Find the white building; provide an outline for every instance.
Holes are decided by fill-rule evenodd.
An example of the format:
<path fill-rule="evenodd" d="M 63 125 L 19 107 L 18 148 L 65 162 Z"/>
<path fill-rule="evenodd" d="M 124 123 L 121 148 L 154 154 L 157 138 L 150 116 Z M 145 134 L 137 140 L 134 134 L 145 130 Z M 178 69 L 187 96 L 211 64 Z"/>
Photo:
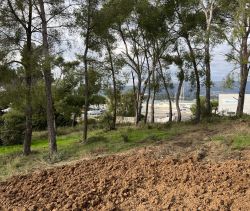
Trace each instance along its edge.
<path fill-rule="evenodd" d="M 219 94 L 219 107 L 218 109 L 220 114 L 225 115 L 235 115 L 236 113 L 238 102 L 238 94 Z M 250 116 L 250 94 L 246 94 L 245 96 L 244 113 L 249 114 Z"/>

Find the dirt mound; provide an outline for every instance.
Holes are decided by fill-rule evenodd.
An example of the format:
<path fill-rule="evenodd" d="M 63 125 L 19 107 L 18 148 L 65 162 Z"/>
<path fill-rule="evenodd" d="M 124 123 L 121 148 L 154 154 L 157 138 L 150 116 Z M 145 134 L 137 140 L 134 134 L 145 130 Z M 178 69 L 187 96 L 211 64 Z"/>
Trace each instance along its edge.
<path fill-rule="evenodd" d="M 174 159 L 168 156 L 158 158 L 153 153 L 140 151 L 131 155 L 111 156 L 88 160 L 69 166 L 63 166 L 49 170 L 34 173 L 29 175 L 14 177 L 6 182 L 0 183 L 0 204 L 3 210 L 13 209 L 34 210 L 126 210 L 238 210 L 250 211 L 250 164 L 249 160 L 226 160 L 222 162 L 218 162 L 200 161 L 200 159 L 194 156 L 183 158 Z"/>

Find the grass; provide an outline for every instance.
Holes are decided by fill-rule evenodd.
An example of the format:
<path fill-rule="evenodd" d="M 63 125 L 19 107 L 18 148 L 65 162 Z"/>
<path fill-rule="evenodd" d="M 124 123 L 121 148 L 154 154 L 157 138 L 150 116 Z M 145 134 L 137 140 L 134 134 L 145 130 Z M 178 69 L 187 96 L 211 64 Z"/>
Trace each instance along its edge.
<path fill-rule="evenodd" d="M 86 144 L 81 143 L 82 134 L 79 128 L 74 129 L 68 128 L 61 128 L 57 139 L 58 149 L 58 154 L 51 159 L 48 153 L 48 147 L 47 132 L 34 132 L 32 144 L 32 154 L 27 157 L 22 156 L 22 146 L 10 146 L 0 147 L 0 180 L 3 180 L 13 175 L 19 174 L 28 173 L 37 169 L 48 168 L 58 164 L 96 155 L 110 154 L 117 153 L 140 147 L 151 145 L 160 141 L 165 142 L 169 141 L 180 135 L 185 135 L 200 129 L 217 128 L 224 124 L 229 124 L 228 129 L 233 122 L 227 121 L 224 123 L 213 123 L 203 123 L 199 125 L 195 125 L 188 123 L 174 124 L 170 126 L 168 125 L 150 125 L 138 127 L 130 126 L 124 126 L 114 131 L 106 131 L 99 129 L 89 131 L 89 138 Z M 250 135 L 249 128 L 247 127 L 237 133 L 232 132 L 232 134 L 222 133 L 213 137 L 213 140 L 222 141 L 230 140 L 234 149 L 241 149 L 250 146 Z"/>
<path fill-rule="evenodd" d="M 250 134 L 246 134 L 244 135 L 239 135 L 234 137 L 233 140 L 233 148 L 238 149 L 242 149 L 250 146 Z"/>
<path fill-rule="evenodd" d="M 58 136 L 57 140 L 58 148 L 58 155 L 52 159 L 49 157 L 48 150 L 48 141 L 46 137 L 46 132 L 34 132 L 32 144 L 32 154 L 28 157 L 22 156 L 22 145 L 0 147 L 0 180 L 2 180 L 16 174 L 27 173 L 38 168 L 42 168 L 49 167 L 53 164 L 60 162 L 66 162 L 98 154 L 109 154 L 121 152 L 134 148 L 150 145 L 157 141 L 163 140 L 166 141 L 179 134 L 184 133 L 188 128 L 181 124 L 177 127 L 171 127 L 171 128 L 164 126 L 159 127 L 157 126 L 147 128 L 147 127 L 136 128 L 134 127 L 120 127 L 118 130 L 105 132 L 104 130 L 99 129 L 90 131 L 88 142 L 84 144 L 80 142 L 82 133 L 78 131 L 72 132 L 70 134 Z M 127 140 L 124 140 L 124 135 L 127 136 Z"/>
<path fill-rule="evenodd" d="M 214 141 L 218 141 L 222 143 L 230 144 L 232 148 L 232 149 L 239 150 L 243 149 L 248 148 L 250 147 L 250 123 L 247 122 L 238 124 L 236 121 L 228 131 L 222 131 L 221 134 L 214 136 L 213 139 Z"/>

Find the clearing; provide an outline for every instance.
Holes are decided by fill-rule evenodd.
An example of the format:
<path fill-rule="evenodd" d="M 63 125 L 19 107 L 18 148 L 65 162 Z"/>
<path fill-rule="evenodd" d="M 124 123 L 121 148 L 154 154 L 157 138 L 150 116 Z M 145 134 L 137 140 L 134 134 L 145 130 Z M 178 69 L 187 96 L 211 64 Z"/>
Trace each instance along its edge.
<path fill-rule="evenodd" d="M 34 161 L 36 165 L 40 164 L 39 168 L 47 166 L 42 170 L 38 170 L 32 166 L 29 168 L 30 174 L 14 176 L 10 178 L 6 178 L 0 184 L 0 210 L 20 209 L 27 210 L 225 210 L 246 211 L 250 210 L 250 122 L 237 120 L 220 123 L 206 123 L 199 125 L 184 124 L 180 126 L 173 126 L 169 128 L 144 128 L 134 129 L 130 128 L 122 129 L 122 133 L 118 131 L 103 134 L 104 141 L 92 137 L 93 145 L 81 146 L 86 149 L 84 156 L 78 161 L 72 158 L 52 164 L 42 164 Z M 113 137 L 116 145 L 115 150 L 107 137 Z M 38 156 L 38 153 L 32 156 Z"/>

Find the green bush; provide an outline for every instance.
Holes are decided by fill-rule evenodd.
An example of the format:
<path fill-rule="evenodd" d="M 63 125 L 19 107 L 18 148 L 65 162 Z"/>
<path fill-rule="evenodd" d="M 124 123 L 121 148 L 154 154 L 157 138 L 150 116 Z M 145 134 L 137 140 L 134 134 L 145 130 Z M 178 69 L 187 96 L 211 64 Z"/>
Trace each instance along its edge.
<path fill-rule="evenodd" d="M 201 117 L 206 117 L 206 98 L 202 96 L 201 98 L 200 96 L 201 110 Z M 215 114 L 216 114 L 218 110 L 218 101 L 216 100 L 212 100 L 211 103 L 211 107 L 214 115 Z M 196 111 L 196 104 L 194 104 L 190 109 L 193 115 L 195 115 Z"/>
<path fill-rule="evenodd" d="M 72 120 L 71 118 L 59 113 L 56 113 L 55 118 L 57 128 L 58 127 L 72 126 Z"/>
<path fill-rule="evenodd" d="M 110 112 L 106 112 L 101 116 L 100 121 L 104 126 L 106 128 L 104 129 L 111 130 L 113 129 L 113 117 L 111 113 Z"/>
<path fill-rule="evenodd" d="M 42 130 L 46 130 L 47 126 L 47 120 L 46 111 L 42 114 L 37 113 L 33 114 L 32 121 L 33 129 L 36 130 L 40 131 Z"/>
<path fill-rule="evenodd" d="M 25 131 L 25 116 L 20 112 L 15 110 L 11 110 L 11 111 L 7 113 L 2 116 L 3 124 L 3 125 L 1 128 L 1 135 L 0 140 L 1 138 L 2 145 L 11 145 L 22 144 L 24 139 Z"/>

